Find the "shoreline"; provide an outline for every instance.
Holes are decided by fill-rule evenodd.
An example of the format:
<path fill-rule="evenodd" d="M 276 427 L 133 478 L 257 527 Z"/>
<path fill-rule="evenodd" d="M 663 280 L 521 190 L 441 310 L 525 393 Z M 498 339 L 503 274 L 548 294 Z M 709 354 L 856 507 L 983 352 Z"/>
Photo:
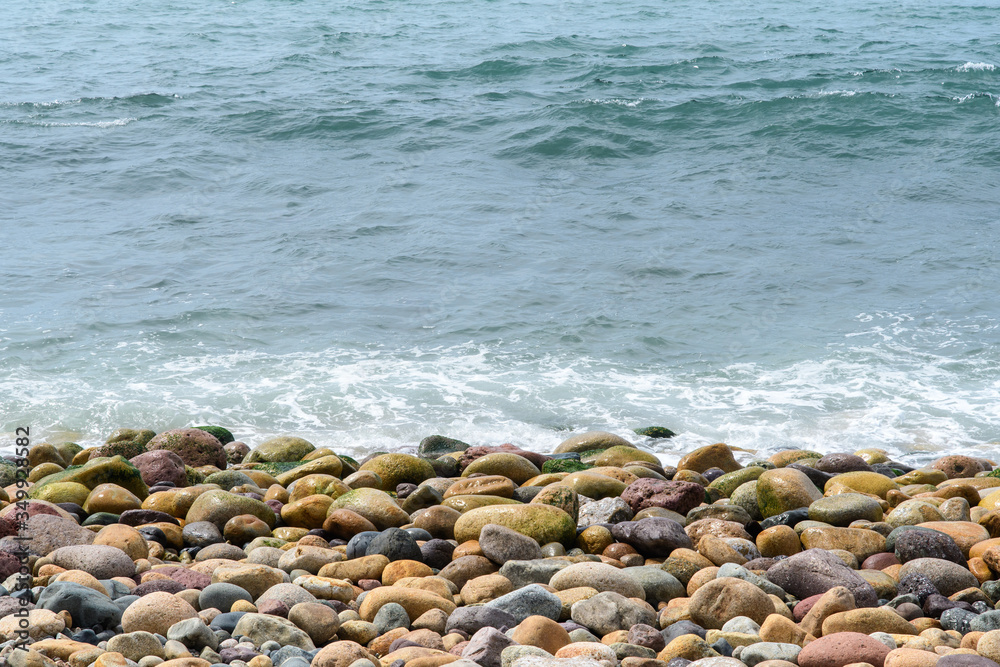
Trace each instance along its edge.
<path fill-rule="evenodd" d="M 118 429 L 98 448 L 32 442 L 18 468 L 0 464 L 7 499 L 0 513 L 0 565 L 7 573 L 0 604 L 0 655 L 12 664 L 114 667 L 428 667 L 450 664 L 460 667 L 741 667 L 840 667 L 861 661 L 877 667 L 920 665 L 994 667 L 1000 651 L 1000 475 L 994 461 L 947 453 L 924 468 L 875 448 L 837 454 L 787 449 L 767 456 L 718 443 L 688 449 L 672 466 L 647 445 L 671 441 L 669 430 L 622 435 L 599 431 L 572 435 L 544 454 L 510 445 L 473 445 L 443 436 L 426 436 L 413 453 L 383 453 L 357 459 L 290 435 L 269 439 L 252 449 L 223 427 L 206 426 L 161 432 Z M 20 579 L 13 561 L 15 542 L 29 549 Z"/>

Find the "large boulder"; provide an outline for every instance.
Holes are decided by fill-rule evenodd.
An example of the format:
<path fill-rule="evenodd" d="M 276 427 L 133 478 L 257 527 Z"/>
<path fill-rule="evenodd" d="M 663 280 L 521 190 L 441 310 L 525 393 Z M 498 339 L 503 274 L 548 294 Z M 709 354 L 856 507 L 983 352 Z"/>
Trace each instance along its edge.
<path fill-rule="evenodd" d="M 119 455 L 108 458 L 93 458 L 83 465 L 70 467 L 60 472 L 44 477 L 29 490 L 29 497 L 36 498 L 48 484 L 59 482 L 72 482 L 80 484 L 92 490 L 101 484 L 114 484 L 127 490 L 141 499 L 148 495 L 148 489 L 141 476 L 140 471 L 127 460 Z"/>
<path fill-rule="evenodd" d="M 854 571 L 847 567 L 840 558 L 822 549 L 809 549 L 780 561 L 767 570 L 767 579 L 798 598 L 803 599 L 823 593 L 837 586 L 845 586 L 854 596 L 857 607 L 872 607 L 878 605 L 878 596 L 874 588 Z"/>
<path fill-rule="evenodd" d="M 634 513 L 650 507 L 660 507 L 685 515 L 705 500 L 705 488 L 696 483 L 683 481 L 661 480 L 650 478 L 640 478 L 627 486 L 621 494 L 621 499 L 628 503 Z"/>
<path fill-rule="evenodd" d="M 278 436 L 262 443 L 252 450 L 244 459 L 243 463 L 266 462 L 294 462 L 302 460 L 305 456 L 315 450 L 315 446 L 306 440 L 298 437 L 290 436 Z"/>
<path fill-rule="evenodd" d="M 184 461 L 174 452 L 167 450 L 156 450 L 143 453 L 130 459 L 130 463 L 138 469 L 144 483 L 148 486 L 152 486 L 160 482 L 170 482 L 176 487 L 183 487 L 187 485 L 187 475 Z"/>
<path fill-rule="evenodd" d="M 68 611 L 75 627 L 90 628 L 99 628 L 103 630 L 113 629 L 121 622 L 122 610 L 105 594 L 83 585 L 73 582 L 52 582 L 42 590 L 36 608 L 57 612 Z"/>
<path fill-rule="evenodd" d="M 168 430 L 152 438 L 147 445 L 147 451 L 166 450 L 171 451 L 179 456 L 185 464 L 194 468 L 207 465 L 211 465 L 224 470 L 227 466 L 227 456 L 222 443 L 214 436 L 204 430 L 193 428 Z"/>

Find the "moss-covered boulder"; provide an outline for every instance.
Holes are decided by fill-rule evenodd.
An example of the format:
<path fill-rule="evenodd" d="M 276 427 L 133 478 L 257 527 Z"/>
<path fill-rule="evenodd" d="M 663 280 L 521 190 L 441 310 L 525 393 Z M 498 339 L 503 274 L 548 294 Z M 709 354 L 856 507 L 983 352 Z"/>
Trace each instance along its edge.
<path fill-rule="evenodd" d="M 761 514 L 765 518 L 777 515 L 790 510 L 806 507 L 823 496 L 809 478 L 801 471 L 791 468 L 777 468 L 773 470 L 765 471 L 757 480 L 756 490 Z"/>
<path fill-rule="evenodd" d="M 265 441 L 252 450 L 244 459 L 244 463 L 263 462 L 288 462 L 299 461 L 315 449 L 314 445 L 305 439 L 293 436 L 279 436 Z"/>
<path fill-rule="evenodd" d="M 765 471 L 765 468 L 754 466 L 745 468 L 724 474 L 714 480 L 709 484 L 709 488 L 717 488 L 725 497 L 730 497 L 736 489 L 747 482 L 758 479 Z"/>
<path fill-rule="evenodd" d="M 470 510 L 461 516 L 455 524 L 455 538 L 460 544 L 469 540 L 478 540 L 482 528 L 488 524 L 496 524 L 509 528 L 534 539 L 541 545 L 556 541 L 568 546 L 574 543 L 576 536 L 576 522 L 563 510 L 549 504 L 528 504 L 520 505 L 496 505 Z"/>
<path fill-rule="evenodd" d="M 658 439 L 665 439 L 675 437 L 676 433 L 666 427 L 658 426 L 649 426 L 636 429 L 633 431 L 638 435 Z"/>
<path fill-rule="evenodd" d="M 441 435 L 434 435 L 425 437 L 421 440 L 418 446 L 418 455 L 422 457 L 433 458 L 437 458 L 445 454 L 464 451 L 471 446 L 467 443 Z"/>
<path fill-rule="evenodd" d="M 82 507 L 90 493 L 90 489 L 86 486 L 77 482 L 55 482 L 44 485 L 33 497 L 56 504 L 61 503 L 74 503 Z"/>
<path fill-rule="evenodd" d="M 187 466 L 195 468 L 206 465 L 211 465 L 224 470 L 227 466 L 227 458 L 226 453 L 221 442 L 211 434 L 199 429 L 189 428 L 187 429 L 174 429 L 160 433 L 149 441 L 146 447 L 147 451 L 165 450 L 171 451 L 179 456 Z"/>
<path fill-rule="evenodd" d="M 541 472 L 546 474 L 563 472 L 570 473 L 577 472 L 589 469 L 594 467 L 575 459 L 552 459 L 544 462 L 542 467 Z"/>
<path fill-rule="evenodd" d="M 391 527 L 398 527 L 410 522 L 410 518 L 388 494 L 377 489 L 365 488 L 358 488 L 335 499 L 330 508 L 331 512 L 337 509 L 345 509 L 350 510 L 360 515 L 372 523 L 379 531 Z"/>
<path fill-rule="evenodd" d="M 476 473 L 488 475 L 502 475 L 508 477 L 516 484 L 521 485 L 527 480 L 540 474 L 540 470 L 528 459 L 517 454 L 502 452 L 494 452 L 478 458 L 471 462 L 462 473 L 463 478 Z"/>
<path fill-rule="evenodd" d="M 277 482 L 286 487 L 297 480 L 310 475 L 319 474 L 329 475 L 335 477 L 340 477 L 343 472 L 343 461 L 336 455 L 328 455 L 308 462 L 276 475 Z"/>
<path fill-rule="evenodd" d="M 592 461 L 593 465 L 598 466 L 613 466 L 622 467 L 626 464 L 631 462 L 640 461 L 660 465 L 660 460 L 654 454 L 644 451 L 632 446 L 615 446 L 605 450 Z"/>
<path fill-rule="evenodd" d="M 469 494 L 467 495 L 455 495 L 443 500 L 441 504 L 445 507 L 464 513 L 472 509 L 493 505 L 508 504 L 522 504 L 518 500 L 501 496 L 477 494 Z"/>
<path fill-rule="evenodd" d="M 235 438 L 229 430 L 219 426 L 206 425 L 193 427 L 207 432 L 214 436 L 224 445 L 228 444 L 235 441 Z"/>
<path fill-rule="evenodd" d="M 594 499 L 600 499 L 620 496 L 628 485 L 622 481 L 606 475 L 590 471 L 585 471 L 571 474 L 558 483 L 573 489 L 577 494 Z"/>
<path fill-rule="evenodd" d="M 579 498 L 577 493 L 571 487 L 560 484 L 552 484 L 542 489 L 530 502 L 530 504 L 543 504 L 556 507 L 564 511 L 576 522 L 579 514 Z"/>
<path fill-rule="evenodd" d="M 394 491 L 399 483 L 410 483 L 417 484 L 435 476 L 433 468 L 429 462 L 413 455 L 397 453 L 379 455 L 368 461 L 361 466 L 361 471 L 372 471 L 379 475 L 382 481 L 382 491 Z"/>
<path fill-rule="evenodd" d="M 93 458 L 81 466 L 72 466 L 61 472 L 49 476 L 41 480 L 31 488 L 29 495 L 34 498 L 43 491 L 46 485 L 57 482 L 75 482 L 81 484 L 91 490 L 102 484 L 114 484 L 127 490 L 142 500 L 148 495 L 148 489 L 142 478 L 139 470 L 128 461 L 121 456 Z"/>
<path fill-rule="evenodd" d="M 155 435 L 154 431 L 145 429 L 118 428 L 106 439 L 105 444 L 95 449 L 90 457 L 103 457 L 119 455 L 127 459 L 133 458 L 147 451 L 146 446 Z"/>
<path fill-rule="evenodd" d="M 262 501 L 220 490 L 209 490 L 197 496 L 186 515 L 186 522 L 207 521 L 216 525 L 222 531 L 229 520 L 237 516 L 250 514 L 264 521 L 271 527 L 275 526 L 277 518 L 273 510 Z"/>
<path fill-rule="evenodd" d="M 621 437 L 611 433 L 602 431 L 591 431 L 579 435 L 573 436 L 565 440 L 556 447 L 555 453 L 585 452 L 595 450 L 602 450 L 617 446 L 623 446 L 632 447 L 631 443 Z"/>
<path fill-rule="evenodd" d="M 204 483 L 209 484 L 218 484 L 224 491 L 229 491 L 235 487 L 245 485 L 258 486 L 253 479 L 244 473 L 237 470 L 223 470 L 209 475 L 205 477 Z"/>

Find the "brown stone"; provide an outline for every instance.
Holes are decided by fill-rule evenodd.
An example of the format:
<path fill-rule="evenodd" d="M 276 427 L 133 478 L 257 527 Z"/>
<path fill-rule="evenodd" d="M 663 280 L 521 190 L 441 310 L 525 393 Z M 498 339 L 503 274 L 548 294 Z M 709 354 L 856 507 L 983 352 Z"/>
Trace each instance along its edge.
<path fill-rule="evenodd" d="M 823 624 L 828 617 L 834 614 L 852 610 L 856 608 L 854 596 L 847 587 L 837 586 L 822 594 L 812 605 L 799 624 L 803 631 L 816 637 L 823 636 Z"/>
<path fill-rule="evenodd" d="M 843 667 L 853 663 L 866 662 L 876 667 L 883 667 L 885 658 L 891 650 L 885 644 L 864 634 L 853 632 L 843 632 L 820 638 L 804 647 L 797 657 L 798 667 Z"/>
<path fill-rule="evenodd" d="M 554 655 L 557 651 L 571 642 L 568 632 L 557 622 L 542 616 L 535 615 L 527 618 L 516 627 L 512 635 L 512 639 L 519 644 L 538 647 Z"/>
<path fill-rule="evenodd" d="M 690 613 L 695 622 L 707 629 L 721 629 L 726 622 L 737 616 L 747 616 L 759 624 L 763 624 L 773 608 L 773 604 L 767 594 L 749 582 L 731 577 L 724 577 L 710 581 L 697 590 L 691 598 L 690 605 Z"/>

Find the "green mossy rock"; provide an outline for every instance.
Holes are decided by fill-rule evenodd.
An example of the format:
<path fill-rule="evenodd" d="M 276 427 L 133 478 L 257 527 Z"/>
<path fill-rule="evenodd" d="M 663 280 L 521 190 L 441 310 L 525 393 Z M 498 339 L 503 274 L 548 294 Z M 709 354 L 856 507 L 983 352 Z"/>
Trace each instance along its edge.
<path fill-rule="evenodd" d="M 360 463 L 354 459 L 344 454 L 338 454 L 338 456 L 341 460 L 344 467 L 342 473 L 342 477 L 345 477 L 356 472 L 360 469 Z"/>
<path fill-rule="evenodd" d="M 0 487 L 5 487 L 15 483 L 17 470 L 15 465 L 12 464 L 5 461 L 0 461 Z"/>
<path fill-rule="evenodd" d="M 365 488 L 359 488 L 351 491 L 337 498 L 330 507 L 330 512 L 336 509 L 346 509 L 356 512 L 373 523 L 379 531 L 391 527 L 398 527 L 410 522 L 410 518 L 388 494 L 377 489 Z"/>
<path fill-rule="evenodd" d="M 205 426 L 197 426 L 193 428 L 205 431 L 214 436 L 224 445 L 235 441 L 235 438 L 231 432 L 223 427 L 207 425 Z"/>
<path fill-rule="evenodd" d="M 206 465 L 213 465 L 221 470 L 226 468 L 228 464 L 228 458 L 221 442 L 212 435 L 202 430 L 191 428 L 166 430 L 152 438 L 146 445 L 147 451 L 164 450 L 171 451 L 181 458 L 185 464 L 196 468 Z"/>
<path fill-rule="evenodd" d="M 634 431 L 637 435 L 658 439 L 663 439 L 675 437 L 676 433 L 666 427 L 656 426 L 651 426 L 634 429 Z"/>
<path fill-rule="evenodd" d="M 760 511 L 757 498 L 757 481 L 754 480 L 740 485 L 729 497 L 731 503 L 739 506 L 746 510 L 753 520 L 761 522 L 764 518 Z"/>
<path fill-rule="evenodd" d="M 398 484 L 403 483 L 417 484 L 435 476 L 434 468 L 428 461 L 412 455 L 399 453 L 391 453 L 377 456 L 363 464 L 359 470 L 376 472 L 382 480 L 382 490 L 388 492 L 394 492 Z"/>
<path fill-rule="evenodd" d="M 616 446 L 632 446 L 632 444 L 623 438 L 612 433 L 601 431 L 593 431 L 574 436 L 565 440 L 556 447 L 555 453 L 585 452 L 600 449 L 605 449 Z"/>
<path fill-rule="evenodd" d="M 292 436 L 278 436 L 262 443 L 252 450 L 244 459 L 243 463 L 264 462 L 294 462 L 301 461 L 306 455 L 315 450 L 315 446 L 311 443 L 304 439 Z"/>
<path fill-rule="evenodd" d="M 51 483 L 46 483 L 33 497 L 39 500 L 44 500 L 55 504 L 62 503 L 74 503 L 82 507 L 86 501 L 89 495 L 91 490 L 86 486 L 77 482 L 55 482 Z"/>
<path fill-rule="evenodd" d="M 604 466 L 621 467 L 628 463 L 638 461 L 660 465 L 660 460 L 653 454 L 634 447 L 616 446 L 607 449 L 592 462 L 596 466 L 600 467 Z"/>
<path fill-rule="evenodd" d="M 439 458 L 428 460 L 435 472 L 435 476 L 448 478 L 458 476 L 460 472 L 457 459 L 444 455 Z"/>
<path fill-rule="evenodd" d="M 805 474 L 798 470 L 791 468 L 777 468 L 773 470 L 765 471 L 757 480 L 757 493 L 758 503 L 762 517 L 767 518 L 791 510 L 809 506 L 813 502 L 822 498 L 822 494 Z"/>
<path fill-rule="evenodd" d="M 204 484 L 206 476 L 201 472 L 189 466 L 185 466 L 186 482 L 188 487 Z"/>
<path fill-rule="evenodd" d="M 335 455 L 329 455 L 312 460 L 276 475 L 275 476 L 279 484 L 286 487 L 295 481 L 310 474 L 324 474 L 339 477 L 343 474 L 343 463 L 339 457 Z"/>
<path fill-rule="evenodd" d="M 593 466 L 574 459 L 551 459 L 544 462 L 542 468 L 541 472 L 545 474 L 566 472 L 571 473 L 583 471 L 592 468 Z"/>
<path fill-rule="evenodd" d="M 148 489 L 142 478 L 138 469 L 121 456 L 93 458 L 83 465 L 79 466 L 72 466 L 61 472 L 45 477 L 32 487 L 29 493 L 30 497 L 37 498 L 47 485 L 58 482 L 75 482 L 81 484 L 91 490 L 101 484 L 114 484 L 127 490 L 142 500 L 148 495 Z"/>
<path fill-rule="evenodd" d="M 131 459 L 147 452 L 146 443 L 136 440 L 119 440 L 119 441 L 108 443 L 96 449 L 91 457 L 100 457 L 121 456 L 127 459 Z"/>
<path fill-rule="evenodd" d="M 553 542 L 559 542 L 566 546 L 576 543 L 576 522 L 563 510 L 547 504 L 525 504 L 523 505 L 495 505 L 469 510 L 458 519 L 454 527 L 455 538 L 460 544 L 469 540 L 478 540 L 482 528 L 488 524 L 496 524 L 509 528 L 534 539 L 541 545 Z"/>
<path fill-rule="evenodd" d="M 72 442 L 65 442 L 67 443 L 62 443 L 56 446 L 57 450 L 65 462 L 72 462 L 75 457 L 79 452 L 83 451 L 83 447 L 76 443 Z"/>
<path fill-rule="evenodd" d="M 246 485 L 257 486 L 253 479 L 238 470 L 226 470 L 214 473 L 205 477 L 203 483 L 219 485 L 223 490 L 228 491 L 237 486 Z"/>
<path fill-rule="evenodd" d="M 297 461 L 295 462 L 257 462 L 249 464 L 240 464 L 241 468 L 263 471 L 277 478 L 282 474 L 304 465 L 305 463 Z"/>
<path fill-rule="evenodd" d="M 751 466 L 745 468 L 724 474 L 715 479 L 709 484 L 709 488 L 717 489 L 726 497 L 730 497 L 737 488 L 746 483 L 758 479 L 765 471 L 764 467 Z"/>
<path fill-rule="evenodd" d="M 471 446 L 467 443 L 441 435 L 434 435 L 423 438 L 420 442 L 418 448 L 418 455 L 422 457 L 431 458 L 437 458 L 445 454 L 465 451 Z"/>
<path fill-rule="evenodd" d="M 501 475 L 510 479 L 516 484 L 520 485 L 532 478 L 541 474 L 539 469 L 527 459 L 519 455 L 506 452 L 494 452 L 478 458 L 471 462 L 462 473 L 463 478 L 476 473 L 481 473 L 487 475 Z"/>
<path fill-rule="evenodd" d="M 531 500 L 529 504 L 543 504 L 553 506 L 563 510 L 576 522 L 579 515 L 579 498 L 577 493 L 570 487 L 559 484 L 552 484 L 545 487 Z"/>
<path fill-rule="evenodd" d="M 198 521 L 207 521 L 214 524 L 221 530 L 230 519 L 237 516 L 249 514 L 261 519 L 272 528 L 276 525 L 277 517 L 271 508 L 262 501 L 220 490 L 210 490 L 199 495 L 192 504 L 185 517 L 187 523 Z"/>

